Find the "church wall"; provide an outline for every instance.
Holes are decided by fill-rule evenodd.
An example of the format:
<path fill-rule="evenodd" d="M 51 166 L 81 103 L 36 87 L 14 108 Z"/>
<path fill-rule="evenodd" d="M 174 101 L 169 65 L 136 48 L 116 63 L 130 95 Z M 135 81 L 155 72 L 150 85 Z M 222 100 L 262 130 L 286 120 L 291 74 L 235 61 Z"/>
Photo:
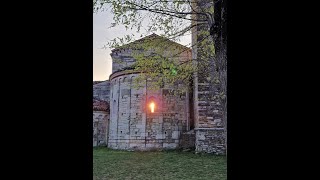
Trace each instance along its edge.
<path fill-rule="evenodd" d="M 171 93 L 170 88 L 166 88 L 155 91 L 147 90 L 147 82 L 142 88 L 138 89 L 132 88 L 132 79 L 138 76 L 138 74 L 127 74 L 124 72 L 118 72 L 111 76 L 111 100 L 110 105 L 111 111 L 108 147 L 115 149 L 138 149 L 140 150 L 169 148 L 170 149 L 179 147 L 180 134 L 188 130 L 188 106 L 189 100 L 185 94 L 177 96 Z M 155 113 L 150 113 L 149 102 L 149 98 L 154 98 L 156 105 Z"/>

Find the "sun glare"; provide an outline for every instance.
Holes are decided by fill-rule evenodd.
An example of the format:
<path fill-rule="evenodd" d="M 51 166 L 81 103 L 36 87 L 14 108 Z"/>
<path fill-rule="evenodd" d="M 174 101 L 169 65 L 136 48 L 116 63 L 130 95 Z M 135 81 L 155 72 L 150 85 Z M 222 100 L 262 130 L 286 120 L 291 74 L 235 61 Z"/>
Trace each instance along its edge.
<path fill-rule="evenodd" d="M 152 101 L 152 103 L 150 103 L 150 107 L 152 114 L 154 111 L 155 105 Z"/>

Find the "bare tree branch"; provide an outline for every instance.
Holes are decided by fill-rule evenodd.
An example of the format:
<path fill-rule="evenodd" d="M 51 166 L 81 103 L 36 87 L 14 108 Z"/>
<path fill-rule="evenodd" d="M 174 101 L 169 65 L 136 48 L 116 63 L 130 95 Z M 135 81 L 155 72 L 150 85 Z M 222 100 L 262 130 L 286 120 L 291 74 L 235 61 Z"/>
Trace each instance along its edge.
<path fill-rule="evenodd" d="M 207 22 L 207 20 L 192 19 L 181 16 L 176 15 L 176 14 L 187 15 L 196 14 L 200 14 L 198 13 L 188 12 L 179 12 L 164 10 L 157 9 L 153 9 L 146 7 L 142 5 L 138 5 L 134 3 L 130 2 L 127 2 L 130 4 L 134 6 L 138 7 L 140 8 L 129 7 L 127 8 L 134 10 L 143 10 L 153 12 L 155 13 L 167 15 L 175 17 L 182 19 L 190 20 L 200 22 Z M 207 16 L 205 13 L 200 13 L 201 14 Z"/>

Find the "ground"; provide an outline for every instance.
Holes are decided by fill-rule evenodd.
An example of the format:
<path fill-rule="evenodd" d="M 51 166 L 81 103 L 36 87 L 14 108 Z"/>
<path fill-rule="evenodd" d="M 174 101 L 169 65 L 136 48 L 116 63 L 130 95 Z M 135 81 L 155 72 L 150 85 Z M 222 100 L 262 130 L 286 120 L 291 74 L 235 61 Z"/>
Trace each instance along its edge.
<path fill-rule="evenodd" d="M 205 154 L 195 154 L 191 152 L 166 151 L 164 152 L 138 152 L 116 151 L 101 147 L 93 149 L 93 180 L 130 179 L 137 179 L 141 180 L 146 179 L 182 179 L 184 180 L 191 179 L 227 180 L 227 161 L 225 156 L 217 156 Z"/>

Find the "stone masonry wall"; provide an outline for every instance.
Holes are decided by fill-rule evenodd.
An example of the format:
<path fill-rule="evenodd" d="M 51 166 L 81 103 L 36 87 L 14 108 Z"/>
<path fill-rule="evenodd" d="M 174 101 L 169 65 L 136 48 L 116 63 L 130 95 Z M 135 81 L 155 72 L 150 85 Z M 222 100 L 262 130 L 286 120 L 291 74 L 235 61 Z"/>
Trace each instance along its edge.
<path fill-rule="evenodd" d="M 139 73 L 130 73 L 125 70 L 135 63 L 135 60 L 132 56 L 132 51 L 128 48 L 113 49 L 111 54 L 112 60 L 112 73 L 110 76 L 110 120 L 108 147 L 115 149 L 139 149 L 141 150 L 157 148 L 178 148 L 181 134 L 189 130 L 190 126 L 189 94 L 175 95 L 170 91 L 179 87 L 168 87 L 155 91 L 148 89 L 148 82 L 144 82 L 142 87 L 139 89 L 132 88 L 132 80 L 137 77 Z M 163 52 L 163 56 L 171 55 L 181 51 L 174 47 L 186 48 L 176 43 L 170 42 L 166 39 L 155 34 L 141 39 L 156 38 L 160 38 L 158 42 L 163 42 L 156 46 L 164 46 L 168 48 Z M 174 59 L 178 61 L 185 61 L 191 59 L 191 49 L 183 52 L 180 56 Z M 151 113 L 149 108 L 150 98 L 156 101 L 156 108 L 154 113 Z M 151 53 L 148 50 L 143 53 Z M 137 43 L 142 43 L 142 40 Z"/>
<path fill-rule="evenodd" d="M 107 112 L 101 111 L 93 111 L 93 146 L 106 146 L 107 144 L 108 127 L 109 115 Z"/>
<path fill-rule="evenodd" d="M 113 73 L 122 69 L 130 66 L 134 64 L 135 63 L 135 59 L 133 58 L 131 54 L 133 52 L 130 50 L 126 49 L 124 50 L 118 50 L 111 53 L 112 60 L 112 73 Z"/>
<path fill-rule="evenodd" d="M 194 130 L 190 130 L 192 131 L 186 132 L 181 134 L 180 140 L 180 144 L 179 147 L 183 149 L 194 149 L 195 147 L 195 134 Z"/>
<path fill-rule="evenodd" d="M 225 154 L 225 146 L 224 127 L 222 121 L 222 110 L 221 105 L 215 96 L 219 93 L 219 90 L 210 80 L 214 79 L 214 74 L 213 74 L 215 67 L 212 58 L 212 62 L 208 61 L 201 61 L 203 60 L 199 57 L 203 57 L 201 50 L 198 46 L 204 37 L 201 37 L 199 32 L 203 30 L 209 29 L 206 25 L 203 26 L 196 26 L 192 31 L 192 42 L 193 46 L 192 53 L 193 59 L 197 59 L 194 61 L 194 65 L 198 67 L 198 72 L 194 74 L 194 110 L 195 122 L 196 142 L 195 144 L 197 152 L 202 152 L 218 154 Z M 212 1 L 206 0 L 201 1 L 196 1 L 198 6 L 204 9 L 212 6 Z M 196 18 L 195 16 L 192 18 Z"/>
<path fill-rule="evenodd" d="M 93 85 L 93 97 L 101 100 L 109 102 L 110 100 L 110 96 L 109 98 L 110 92 L 110 84 L 108 80 L 104 81 L 103 81 L 99 83 Z"/>
<path fill-rule="evenodd" d="M 166 148 L 170 149 L 178 147 L 181 133 L 187 131 L 188 125 L 188 113 L 187 109 L 188 103 L 188 98 L 184 95 L 175 96 L 170 89 L 166 88 L 156 91 L 147 90 L 147 85 L 139 89 L 131 88 L 133 78 L 137 77 L 139 74 L 123 74 L 111 79 L 111 99 L 110 106 L 111 110 L 109 138 L 108 143 L 108 147 L 115 149 L 138 149 L 142 150 L 158 148 L 159 149 Z M 151 114 L 149 107 L 149 98 L 155 99 L 156 105 L 155 112 Z"/>
<path fill-rule="evenodd" d="M 163 47 L 161 54 L 162 56 L 169 57 L 175 61 L 180 62 L 188 61 L 192 58 L 191 55 L 191 49 L 186 50 L 182 50 L 188 48 L 179 44 L 162 37 L 155 34 L 152 34 L 141 39 L 139 40 L 146 39 L 144 40 L 151 42 L 147 39 L 154 38 L 155 38 L 155 42 L 158 44 L 153 44 L 158 47 Z M 132 56 L 133 51 L 129 48 L 120 48 L 116 49 L 113 49 L 111 54 L 110 55 L 112 58 L 112 73 L 120 71 L 134 64 L 136 61 Z M 152 53 L 152 50 L 145 50 L 139 52 L 143 53 Z M 172 58 L 172 56 L 176 55 L 178 52 L 180 56 L 176 56 Z"/>
<path fill-rule="evenodd" d="M 225 148 L 224 133 L 224 129 L 222 128 L 219 128 L 215 129 L 198 129 L 196 132 L 196 141 L 195 145 L 196 147 L 196 151 L 199 152 L 212 153 L 218 155 L 224 155 L 226 150 Z"/>

